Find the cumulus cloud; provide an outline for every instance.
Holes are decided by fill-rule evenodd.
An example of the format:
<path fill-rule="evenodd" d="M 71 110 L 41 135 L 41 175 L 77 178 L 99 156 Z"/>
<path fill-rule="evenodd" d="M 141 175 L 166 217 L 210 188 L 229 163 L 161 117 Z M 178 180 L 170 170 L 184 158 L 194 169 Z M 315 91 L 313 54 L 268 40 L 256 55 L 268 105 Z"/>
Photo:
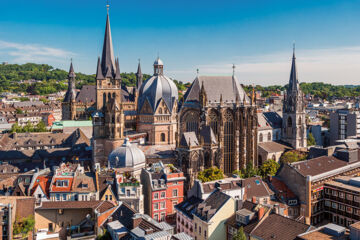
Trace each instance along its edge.
<path fill-rule="evenodd" d="M 360 84 L 360 46 L 354 46 L 350 47 L 345 47 L 321 49 L 298 49 L 296 53 L 298 74 L 300 82 L 309 82 L 320 81 L 335 84 Z M 232 74 L 232 63 L 236 64 L 236 75 L 240 82 L 246 84 L 259 84 L 263 85 L 282 84 L 286 84 L 289 79 L 292 51 L 286 52 L 277 52 L 269 54 L 250 56 L 239 56 L 235 57 L 230 62 L 216 62 L 197 66 L 194 68 L 200 68 L 200 75 L 227 75 Z M 187 70 L 181 71 L 177 71 L 180 77 L 179 79 L 185 78 L 187 74 Z M 190 80 L 194 75 L 193 73 Z"/>
<path fill-rule="evenodd" d="M 0 40 L 0 50 L 4 55 L 8 55 L 12 62 L 19 63 L 33 62 L 40 63 L 47 63 L 48 61 L 55 62 L 62 62 L 71 57 L 75 55 L 74 53 L 62 49 L 39 45 L 40 44 L 27 44 L 17 43 L 5 41 Z"/>

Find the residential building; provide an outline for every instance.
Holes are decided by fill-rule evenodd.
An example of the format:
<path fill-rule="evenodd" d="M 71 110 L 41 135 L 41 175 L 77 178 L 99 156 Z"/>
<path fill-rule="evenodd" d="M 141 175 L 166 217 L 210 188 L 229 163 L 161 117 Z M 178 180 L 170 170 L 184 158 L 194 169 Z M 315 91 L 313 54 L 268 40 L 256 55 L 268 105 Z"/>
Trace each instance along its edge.
<path fill-rule="evenodd" d="M 321 223 L 324 219 L 324 184 L 340 176 L 354 176 L 360 173 L 360 165 L 358 149 L 343 149 L 335 152 L 333 156 L 323 156 L 299 162 L 284 164 L 279 170 L 278 175 L 291 191 L 299 198 L 300 204 L 300 217 L 308 224 L 316 225 Z"/>
<path fill-rule="evenodd" d="M 179 233 L 183 232 L 192 237 L 195 237 L 194 228 L 193 214 L 194 214 L 199 204 L 203 202 L 203 200 L 195 196 L 191 196 L 191 197 L 187 199 L 175 206 L 176 216 L 176 231 Z"/>
<path fill-rule="evenodd" d="M 185 178 L 182 172 L 171 165 L 164 165 L 161 161 L 157 164 L 152 164 L 152 166 L 146 169 L 143 169 L 141 175 L 141 182 L 143 186 L 144 200 L 144 212 L 149 215 L 153 218 L 158 221 L 164 221 L 171 222 L 175 223 L 175 205 L 181 203 L 184 199 L 184 184 Z"/>
<path fill-rule="evenodd" d="M 225 220 L 232 216 L 235 212 L 236 206 L 235 200 L 226 194 L 219 191 L 214 191 L 208 198 L 198 205 L 193 215 L 194 237 L 198 240 L 207 239 L 211 240 L 222 239 L 226 236 L 226 229 Z"/>

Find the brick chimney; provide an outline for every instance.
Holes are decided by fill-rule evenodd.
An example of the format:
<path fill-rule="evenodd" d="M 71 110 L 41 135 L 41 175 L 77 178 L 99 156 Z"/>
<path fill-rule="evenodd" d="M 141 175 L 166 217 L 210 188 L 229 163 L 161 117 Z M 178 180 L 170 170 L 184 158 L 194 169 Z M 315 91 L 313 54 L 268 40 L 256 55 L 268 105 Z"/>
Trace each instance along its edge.
<path fill-rule="evenodd" d="M 257 199 L 256 196 L 253 196 L 252 199 L 252 203 L 257 203 Z"/>
<path fill-rule="evenodd" d="M 258 210 L 258 219 L 261 220 L 264 215 L 265 211 L 264 207 L 260 207 Z"/>
<path fill-rule="evenodd" d="M 135 214 L 132 218 L 132 227 L 133 229 L 139 226 L 142 220 L 142 217 L 139 215 Z"/>

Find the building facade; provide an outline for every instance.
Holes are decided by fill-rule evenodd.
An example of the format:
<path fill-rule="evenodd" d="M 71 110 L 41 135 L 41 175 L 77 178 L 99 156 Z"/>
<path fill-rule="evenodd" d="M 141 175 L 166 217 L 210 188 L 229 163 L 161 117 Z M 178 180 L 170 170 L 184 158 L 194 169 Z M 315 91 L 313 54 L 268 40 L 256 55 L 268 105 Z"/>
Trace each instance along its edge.
<path fill-rule="evenodd" d="M 360 135 L 360 113 L 357 111 L 352 111 L 344 109 L 342 110 L 338 110 L 335 112 L 330 113 L 330 145 L 335 145 L 337 140 L 344 140 L 350 137 L 354 137 Z"/>
<path fill-rule="evenodd" d="M 186 93 L 179 114 L 179 124 L 177 148 L 178 156 L 178 162 L 187 178 L 188 185 L 187 189 L 190 188 L 199 171 L 212 166 L 216 166 L 226 174 L 230 174 L 235 170 L 241 169 L 250 163 L 257 167 L 257 120 L 256 107 L 253 93 L 251 99 L 247 96 L 245 92 L 234 75 L 229 77 L 221 77 L 197 76 L 191 86 Z"/>

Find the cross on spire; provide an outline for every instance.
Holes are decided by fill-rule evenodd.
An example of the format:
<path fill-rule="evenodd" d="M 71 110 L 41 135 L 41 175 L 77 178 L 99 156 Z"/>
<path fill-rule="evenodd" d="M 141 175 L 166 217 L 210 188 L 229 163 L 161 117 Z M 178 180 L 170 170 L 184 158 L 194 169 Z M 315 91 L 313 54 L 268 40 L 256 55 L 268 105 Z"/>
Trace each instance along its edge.
<path fill-rule="evenodd" d="M 107 10 L 107 14 L 109 14 L 109 9 L 110 5 L 109 4 L 109 0 L 105 1 L 107 2 L 106 6 Z"/>

